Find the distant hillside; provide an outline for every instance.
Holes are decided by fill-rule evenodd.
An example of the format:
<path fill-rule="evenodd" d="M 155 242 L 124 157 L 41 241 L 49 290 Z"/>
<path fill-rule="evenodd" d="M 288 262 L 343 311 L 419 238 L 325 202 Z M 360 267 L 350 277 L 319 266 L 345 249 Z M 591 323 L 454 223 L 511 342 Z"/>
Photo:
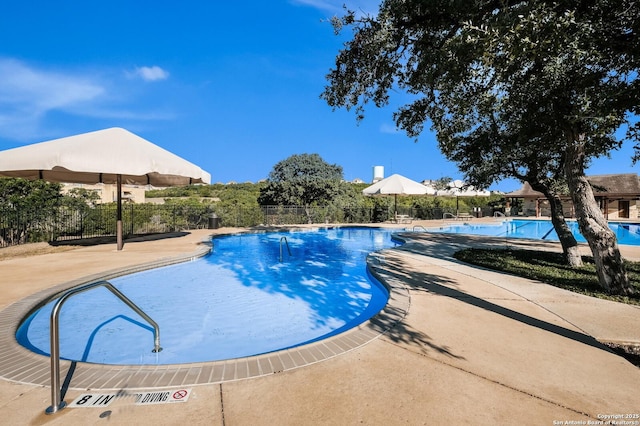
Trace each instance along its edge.
<path fill-rule="evenodd" d="M 260 190 L 264 183 L 239 183 L 237 184 L 192 185 L 185 187 L 174 187 L 170 188 L 146 191 L 145 196 L 148 198 L 203 198 L 218 199 L 221 204 L 227 204 L 231 203 L 243 206 L 250 206 L 257 205 L 257 200 Z"/>

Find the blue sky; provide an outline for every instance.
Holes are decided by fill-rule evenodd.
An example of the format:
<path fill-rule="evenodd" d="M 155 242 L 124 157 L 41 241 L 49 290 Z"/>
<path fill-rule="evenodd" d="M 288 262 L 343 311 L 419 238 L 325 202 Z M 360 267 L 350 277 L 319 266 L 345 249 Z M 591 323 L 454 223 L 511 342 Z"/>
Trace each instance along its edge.
<path fill-rule="evenodd" d="M 345 179 L 371 181 L 373 166 L 384 166 L 386 176 L 397 172 L 415 180 L 463 177 L 438 151 L 434 136 L 427 130 L 417 142 L 396 130 L 392 118 L 393 106 L 383 109 L 368 108 L 365 120 L 358 124 L 352 111 L 333 111 L 319 97 L 344 37 L 335 35 L 327 19 L 342 12 L 344 2 L 354 9 L 373 12 L 374 2 L 363 0 L 253 0 L 242 2 L 184 1 L 136 1 L 82 2 L 62 0 L 8 3 L 0 16 L 0 150 L 111 127 L 122 127 L 197 164 L 212 174 L 212 182 L 255 182 L 266 177 L 276 163 L 294 154 L 319 153 L 325 161 L 343 166 Z M 630 145 L 609 159 L 595 162 L 588 174 L 638 172 L 631 164 L 632 149 Z M 489 188 L 509 191 L 519 188 L 519 182 L 505 181 Z"/>

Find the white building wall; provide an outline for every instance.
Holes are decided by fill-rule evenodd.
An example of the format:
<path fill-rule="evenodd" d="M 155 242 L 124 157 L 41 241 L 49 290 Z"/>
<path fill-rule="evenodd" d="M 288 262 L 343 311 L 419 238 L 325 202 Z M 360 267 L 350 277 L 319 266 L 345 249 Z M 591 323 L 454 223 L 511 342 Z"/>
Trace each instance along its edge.
<path fill-rule="evenodd" d="M 96 184 L 92 185 L 88 184 L 67 184 L 62 185 L 62 192 L 66 193 L 75 188 L 82 188 L 96 191 L 100 197 L 99 203 L 105 204 L 117 201 L 117 185 L 113 184 Z M 145 203 L 145 196 L 146 186 L 134 185 L 122 185 L 122 198 L 124 202 Z"/>

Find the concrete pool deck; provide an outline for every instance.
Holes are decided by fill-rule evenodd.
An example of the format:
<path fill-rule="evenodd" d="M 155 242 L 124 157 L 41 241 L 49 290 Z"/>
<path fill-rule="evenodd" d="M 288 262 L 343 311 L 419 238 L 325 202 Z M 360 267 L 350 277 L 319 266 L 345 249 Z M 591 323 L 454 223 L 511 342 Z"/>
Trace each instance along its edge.
<path fill-rule="evenodd" d="M 456 250 L 471 245 L 527 246 L 558 250 L 557 244 L 439 234 L 410 233 L 407 245 L 374 255 L 373 271 L 391 285 L 406 289 L 410 304 L 406 313 L 386 333 L 321 362 L 258 377 L 198 384 L 185 375 L 182 387 L 192 389 L 187 403 L 136 405 L 129 398 L 119 398 L 106 408 L 66 408 L 49 417 L 43 412 L 50 404 L 49 386 L 0 379 L 0 420 L 6 425 L 175 424 L 209 425 L 392 424 L 523 424 L 540 425 L 613 419 L 640 423 L 640 396 L 637 391 L 640 380 L 640 369 L 602 346 L 598 341 L 640 344 L 640 308 L 582 296 L 540 283 L 461 264 L 450 257 Z M 121 253 L 112 244 L 84 247 L 36 256 L 18 257 L 0 261 L 0 310 L 54 285 L 125 268 L 197 252 L 208 235 L 233 231 L 232 229 L 194 231 L 184 236 L 153 241 L 127 242 Z M 82 394 L 101 394 L 101 388 L 74 388 L 74 377 L 64 399 L 69 403 Z M 620 246 L 624 257 L 640 261 L 640 247 Z M 148 389 L 135 375 L 123 390 Z M 438 225 L 442 222 L 415 222 L 398 228 Z M 0 365 L 5 359 L 5 345 L 0 346 Z"/>

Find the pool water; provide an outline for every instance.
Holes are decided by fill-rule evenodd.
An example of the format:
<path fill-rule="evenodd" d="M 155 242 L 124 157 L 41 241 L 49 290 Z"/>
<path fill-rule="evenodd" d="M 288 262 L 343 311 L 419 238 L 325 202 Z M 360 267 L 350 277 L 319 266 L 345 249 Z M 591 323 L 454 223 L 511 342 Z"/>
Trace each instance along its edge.
<path fill-rule="evenodd" d="M 470 223 L 450 225 L 436 229 L 430 229 L 429 232 L 439 232 L 494 236 L 513 238 L 525 238 L 558 241 L 558 236 L 551 222 L 547 220 L 526 220 L 510 219 L 494 224 L 476 224 Z M 615 233 L 619 244 L 634 245 L 640 245 L 640 225 L 631 223 L 609 222 L 609 226 Z M 579 231 L 577 221 L 566 221 L 578 242 L 586 242 L 586 240 Z"/>
<path fill-rule="evenodd" d="M 388 291 L 367 273 L 366 258 L 368 253 L 397 245 L 391 238 L 391 231 L 378 228 L 333 228 L 300 232 L 243 234 L 214 238 L 212 254 L 194 261 L 150 270 L 113 279 L 111 283 L 159 324 L 162 349 L 161 353 L 153 353 L 153 328 L 102 286 L 76 295 L 64 304 L 60 314 L 60 352 L 63 359 L 108 364 L 177 364 L 220 360 L 256 355 L 296 346 L 325 338 L 361 324 L 381 310 L 388 301 Z M 47 355 L 50 351 L 49 322 L 54 300 L 30 316 L 17 331 L 18 342 L 36 352 Z"/>

